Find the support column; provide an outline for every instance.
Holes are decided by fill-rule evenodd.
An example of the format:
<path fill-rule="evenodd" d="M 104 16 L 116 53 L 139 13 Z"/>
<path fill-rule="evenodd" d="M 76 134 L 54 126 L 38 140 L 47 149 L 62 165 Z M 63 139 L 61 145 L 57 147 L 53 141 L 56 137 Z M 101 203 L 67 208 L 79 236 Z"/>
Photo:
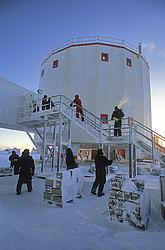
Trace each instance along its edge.
<path fill-rule="evenodd" d="M 68 141 L 69 139 L 68 147 L 72 148 L 71 147 L 71 132 L 72 126 L 72 122 L 70 119 L 68 122 Z"/>
<path fill-rule="evenodd" d="M 54 123 L 53 134 L 53 148 L 52 163 L 52 171 L 53 173 L 53 168 L 57 167 L 56 166 L 56 122 Z"/>
<path fill-rule="evenodd" d="M 46 150 L 45 152 L 46 140 L 46 123 L 44 123 L 43 134 L 43 149 L 42 160 L 41 167 L 41 171 L 42 173 L 45 165 L 45 154 Z"/>
<path fill-rule="evenodd" d="M 107 149 L 108 153 L 107 155 L 109 160 L 111 157 L 111 146 L 109 144 Z"/>
<path fill-rule="evenodd" d="M 100 127 L 99 140 L 99 148 L 102 149 L 103 149 L 102 136 L 102 123 L 100 121 Z"/>
<path fill-rule="evenodd" d="M 59 117 L 59 133 L 58 148 L 58 157 L 57 168 L 57 172 L 59 172 L 60 171 L 61 161 L 62 145 L 62 140 L 61 136 L 62 126 L 62 115 L 60 112 Z"/>
<path fill-rule="evenodd" d="M 132 162 L 133 156 L 133 151 L 132 136 L 132 131 L 133 121 L 132 117 L 128 117 L 129 133 L 129 178 L 132 178 L 133 176 L 133 166 Z"/>
<path fill-rule="evenodd" d="M 136 177 L 137 173 L 137 149 L 135 145 L 133 145 L 133 177 Z"/>
<path fill-rule="evenodd" d="M 29 137 L 36 148 L 37 148 L 37 145 L 34 140 L 30 133 L 28 131 L 26 132 Z"/>
<path fill-rule="evenodd" d="M 107 148 L 107 158 L 110 159 L 111 159 L 110 150 L 110 145 L 108 145 Z M 107 168 L 107 175 L 109 172 L 109 165 Z"/>
<path fill-rule="evenodd" d="M 133 160 L 132 153 L 132 143 L 129 143 L 129 178 L 132 178 L 133 177 L 132 164 L 132 158 Z"/>

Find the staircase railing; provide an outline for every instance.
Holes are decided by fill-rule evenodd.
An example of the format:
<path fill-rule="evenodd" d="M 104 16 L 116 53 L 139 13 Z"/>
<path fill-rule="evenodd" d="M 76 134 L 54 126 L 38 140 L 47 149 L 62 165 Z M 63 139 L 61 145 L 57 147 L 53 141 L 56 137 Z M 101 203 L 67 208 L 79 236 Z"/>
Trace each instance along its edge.
<path fill-rule="evenodd" d="M 162 136 L 151 129 L 147 127 L 139 122 L 133 119 L 132 126 L 131 124 L 132 130 L 132 140 L 133 144 L 134 144 L 142 149 L 146 152 L 153 158 L 165 163 L 165 137 Z"/>
<path fill-rule="evenodd" d="M 90 111 L 83 107 L 84 119 L 83 123 L 80 119 L 76 118 L 76 109 L 70 106 L 72 100 L 63 95 L 51 96 L 50 101 L 54 103 L 54 107 L 47 110 L 42 110 L 42 105 L 41 101 L 37 103 L 38 107 L 34 113 L 34 106 L 29 103 L 25 103 L 25 105 L 18 108 L 18 122 L 32 121 L 42 115 L 47 115 L 63 113 L 69 119 L 74 121 L 77 125 L 83 129 L 101 143 L 109 142 L 113 136 L 114 132 L 114 121 L 109 121 L 105 124 L 102 123 L 100 118 L 98 117 Z M 151 129 L 137 121 L 132 118 L 122 118 L 122 137 L 130 137 L 130 143 L 132 143 L 146 152 L 154 159 L 160 160 L 161 162 L 165 162 L 165 138 Z"/>
<path fill-rule="evenodd" d="M 71 115 L 73 119 L 83 125 L 83 124 L 87 124 L 95 129 L 98 133 L 99 135 L 101 132 L 101 136 L 104 138 L 108 138 L 113 136 L 114 134 L 114 121 L 108 120 L 106 124 L 102 123 L 101 119 L 97 116 L 87 109 L 83 107 L 84 118 L 84 122 L 82 123 L 80 120 L 76 119 L 76 110 L 75 108 L 70 106 L 72 100 L 62 95 L 56 95 L 58 96 L 51 97 L 51 99 L 55 104 L 56 109 L 59 110 L 67 115 L 67 113 L 70 119 Z M 124 135 L 128 136 L 129 130 L 128 122 L 128 118 L 123 118 L 122 121 L 122 125 L 123 135 Z M 58 106 L 62 105 L 61 106 L 61 107 Z"/>

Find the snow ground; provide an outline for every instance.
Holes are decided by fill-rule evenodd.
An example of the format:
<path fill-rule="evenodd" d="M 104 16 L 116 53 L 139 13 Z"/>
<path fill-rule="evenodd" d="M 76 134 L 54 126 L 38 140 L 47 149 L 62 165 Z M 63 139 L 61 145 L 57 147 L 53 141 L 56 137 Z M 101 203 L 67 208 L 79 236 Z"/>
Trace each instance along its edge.
<path fill-rule="evenodd" d="M 161 217 L 160 206 L 160 193 L 157 176 L 150 177 L 146 177 L 147 181 L 147 188 L 151 194 L 152 200 L 152 206 L 150 218 L 148 225 L 147 230 L 141 230 L 126 223 L 122 223 L 110 220 L 108 213 L 108 199 L 110 182 L 108 180 L 105 186 L 106 195 L 102 197 L 91 196 L 90 191 L 94 177 L 86 177 L 85 180 L 81 199 L 76 199 L 71 203 L 62 208 L 47 203 L 43 201 L 43 196 L 45 180 L 35 177 L 33 179 L 33 192 L 29 193 L 27 191 L 26 185 L 24 185 L 20 196 L 15 195 L 15 189 L 18 176 L 8 176 L 4 177 L 0 177 L 0 250 L 50 250 L 54 249 L 59 250 L 134 250 L 138 249 L 143 250 L 165 250 L 165 223 Z"/>

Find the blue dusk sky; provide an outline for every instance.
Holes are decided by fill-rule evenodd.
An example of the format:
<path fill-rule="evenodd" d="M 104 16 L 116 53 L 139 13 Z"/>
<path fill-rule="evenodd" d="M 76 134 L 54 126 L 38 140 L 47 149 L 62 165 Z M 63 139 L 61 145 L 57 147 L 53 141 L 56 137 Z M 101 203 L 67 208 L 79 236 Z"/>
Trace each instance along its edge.
<path fill-rule="evenodd" d="M 63 0 L 0 0 L 0 76 L 26 88 L 36 91 L 39 85 L 40 71 L 40 65 L 43 59 L 52 49 L 57 47 L 59 44 L 75 37 L 92 36 L 97 35 L 122 39 L 136 46 L 141 42 L 142 44 L 142 52 L 149 62 L 150 69 L 152 108 L 152 119 L 153 129 L 165 137 L 165 31 L 165 0 Z M 26 134 L 19 132 L 15 132 L 3 129 L 0 129 L 0 148 L 4 147 L 15 146 L 20 148 L 33 146 Z"/>

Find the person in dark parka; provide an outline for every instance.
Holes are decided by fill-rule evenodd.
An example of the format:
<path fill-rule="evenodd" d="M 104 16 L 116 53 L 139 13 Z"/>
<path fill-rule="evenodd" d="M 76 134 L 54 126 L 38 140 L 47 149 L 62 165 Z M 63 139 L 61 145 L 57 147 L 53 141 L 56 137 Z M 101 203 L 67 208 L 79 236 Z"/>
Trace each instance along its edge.
<path fill-rule="evenodd" d="M 122 123 L 122 119 L 124 116 L 124 115 L 123 111 L 116 106 L 115 105 L 115 109 L 112 114 L 111 119 L 111 120 L 115 120 L 114 127 L 114 136 L 120 136 L 122 135 L 121 130 Z"/>
<path fill-rule="evenodd" d="M 22 155 L 19 160 L 19 165 L 18 170 L 19 178 L 18 180 L 16 189 L 17 195 L 21 194 L 22 185 L 25 183 L 27 184 L 28 192 L 31 192 L 32 190 L 32 177 L 34 174 L 35 167 L 33 157 L 29 155 L 29 151 L 30 150 L 26 149 L 22 152 Z"/>
<path fill-rule="evenodd" d="M 66 153 L 66 162 L 67 170 L 73 169 L 78 167 L 77 163 L 75 161 L 75 157 L 74 159 L 73 153 L 71 149 L 72 148 L 67 148 Z"/>
<path fill-rule="evenodd" d="M 104 185 L 106 182 L 106 167 L 112 164 L 113 162 L 113 160 L 108 160 L 104 155 L 103 157 L 103 153 L 102 149 L 98 149 L 97 154 L 95 159 L 96 175 L 95 180 L 92 187 L 91 192 L 91 194 L 96 195 L 96 190 L 98 186 L 98 197 L 100 197 L 104 195 L 103 191 L 104 187 Z"/>
<path fill-rule="evenodd" d="M 13 152 L 12 150 L 12 154 L 9 156 L 10 166 L 12 168 L 18 163 L 19 157 L 14 150 Z"/>
<path fill-rule="evenodd" d="M 50 109 L 49 108 L 48 99 L 47 95 L 43 95 L 45 96 L 42 98 L 42 110 Z"/>
<path fill-rule="evenodd" d="M 50 97 L 48 99 L 47 95 L 43 95 L 45 96 L 42 98 L 42 110 L 47 110 L 56 106 L 54 104 Z"/>

